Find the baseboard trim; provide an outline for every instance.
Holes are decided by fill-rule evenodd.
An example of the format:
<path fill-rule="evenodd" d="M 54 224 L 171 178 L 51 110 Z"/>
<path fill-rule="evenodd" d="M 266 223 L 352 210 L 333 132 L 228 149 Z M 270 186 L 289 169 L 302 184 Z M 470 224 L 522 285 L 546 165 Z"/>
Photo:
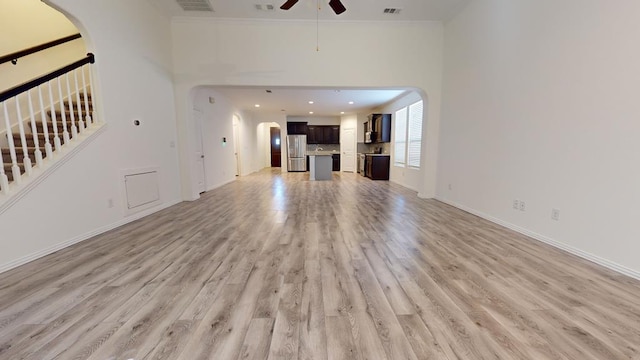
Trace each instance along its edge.
<path fill-rule="evenodd" d="M 640 272 L 629 268 L 606 259 L 561 242 L 552 238 L 548 237 L 527 229 L 497 218 L 455 202 L 449 200 L 436 195 L 436 200 L 477 216 L 494 223 L 505 227 L 539 241 L 587 260 L 604 267 L 635 279 L 640 280 Z"/>
<path fill-rule="evenodd" d="M 93 125 L 98 128 L 85 130 L 90 133 L 86 135 L 79 135 L 82 137 L 80 142 L 73 142 L 62 147 L 60 151 L 55 151 L 53 160 L 49 160 L 45 159 L 45 165 L 41 168 L 34 168 L 32 174 L 28 179 L 24 179 L 17 192 L 8 194 L 6 199 L 2 199 L 3 195 L 0 195 L 0 215 L 4 213 L 21 199 L 29 193 L 50 176 L 59 168 L 69 161 L 83 149 L 95 140 L 101 134 L 108 128 L 106 122 Z"/>
<path fill-rule="evenodd" d="M 214 185 L 206 190 L 207 191 L 211 191 L 213 190 L 221 187 L 231 183 L 237 180 L 236 179 L 235 177 L 233 178 Z"/>
<path fill-rule="evenodd" d="M 139 212 L 108 225 L 99 228 L 81 235 L 75 237 L 69 240 L 59 243 L 47 248 L 28 255 L 5 264 L 0 265 L 0 273 L 2 273 L 58 251 L 96 236 L 124 225 L 165 209 L 181 202 L 181 200 L 175 200 L 170 202 L 162 204 L 156 207 L 143 211 Z"/>

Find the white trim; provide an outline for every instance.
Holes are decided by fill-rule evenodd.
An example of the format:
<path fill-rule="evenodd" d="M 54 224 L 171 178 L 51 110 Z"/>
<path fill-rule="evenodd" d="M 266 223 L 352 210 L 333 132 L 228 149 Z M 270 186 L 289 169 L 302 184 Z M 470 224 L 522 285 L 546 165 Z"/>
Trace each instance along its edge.
<path fill-rule="evenodd" d="M 441 202 L 452 206 L 492 222 L 505 227 L 534 239 L 592 262 L 624 275 L 640 280 L 640 272 L 595 255 L 540 234 L 486 214 L 449 200 L 436 196 L 435 199 Z"/>
<path fill-rule="evenodd" d="M 54 245 L 50 247 L 25 256 L 5 264 L 0 265 L 0 273 L 7 271 L 58 251 L 101 234 L 132 222 L 154 213 L 165 209 L 181 202 L 179 199 L 158 206 L 158 207 L 137 213 L 131 216 L 127 217 L 108 225 L 99 228 Z"/>
<path fill-rule="evenodd" d="M 14 182 L 11 186 L 19 186 L 18 190 L 14 192 L 10 186 L 10 193 L 5 196 L 0 194 L 0 215 L 9 209 L 57 170 L 60 167 L 69 161 L 78 153 L 96 139 L 99 135 L 105 131 L 107 127 L 106 123 L 100 123 L 95 125 L 98 129 L 85 129 L 82 135 L 79 135 L 77 140 L 64 145 L 61 150 L 54 151 L 52 159 L 45 158 L 44 166 L 42 168 L 38 167 L 34 167 L 32 173 L 29 177 L 23 176 L 22 184 L 18 185 Z"/>
<path fill-rule="evenodd" d="M 234 178 L 212 186 L 212 187 L 206 189 L 205 193 L 221 187 L 231 183 L 237 180 L 237 176 Z M 198 194 L 197 197 L 194 197 L 189 199 L 185 199 L 185 201 L 195 201 L 201 198 L 200 194 Z"/>

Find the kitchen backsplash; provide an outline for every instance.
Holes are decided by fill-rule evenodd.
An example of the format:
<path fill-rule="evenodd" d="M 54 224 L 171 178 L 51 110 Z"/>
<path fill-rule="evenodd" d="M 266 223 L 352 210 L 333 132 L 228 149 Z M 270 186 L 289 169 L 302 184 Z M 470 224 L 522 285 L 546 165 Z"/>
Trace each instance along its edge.
<path fill-rule="evenodd" d="M 333 151 L 340 152 L 340 145 L 338 144 L 321 144 L 317 145 L 313 144 L 308 144 L 307 147 L 307 152 L 312 152 L 316 150 L 317 149 L 321 149 L 324 151 Z"/>
<path fill-rule="evenodd" d="M 391 144 L 392 143 L 379 143 L 371 144 L 363 143 L 359 142 L 358 144 L 357 142 L 357 153 L 375 153 L 390 154 Z"/>

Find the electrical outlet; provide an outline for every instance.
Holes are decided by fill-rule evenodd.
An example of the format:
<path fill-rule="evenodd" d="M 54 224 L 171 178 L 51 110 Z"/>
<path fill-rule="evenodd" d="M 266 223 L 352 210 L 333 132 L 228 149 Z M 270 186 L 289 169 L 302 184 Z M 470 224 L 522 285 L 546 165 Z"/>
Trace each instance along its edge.
<path fill-rule="evenodd" d="M 553 208 L 551 214 L 551 219 L 555 221 L 559 221 L 560 214 L 560 210 L 558 209 Z"/>
<path fill-rule="evenodd" d="M 449 183 L 448 186 L 448 190 L 452 190 L 453 187 L 451 183 Z"/>
<path fill-rule="evenodd" d="M 525 211 L 526 209 L 526 205 L 524 201 L 520 201 L 519 206 L 519 210 L 521 211 Z"/>
<path fill-rule="evenodd" d="M 519 202 L 520 204 L 519 200 L 515 199 L 514 201 L 513 199 L 513 206 L 512 204 L 513 209 L 518 210 L 519 208 Z"/>
<path fill-rule="evenodd" d="M 114 202 L 112 198 L 109 198 L 107 202 L 108 208 L 113 208 L 114 206 Z"/>

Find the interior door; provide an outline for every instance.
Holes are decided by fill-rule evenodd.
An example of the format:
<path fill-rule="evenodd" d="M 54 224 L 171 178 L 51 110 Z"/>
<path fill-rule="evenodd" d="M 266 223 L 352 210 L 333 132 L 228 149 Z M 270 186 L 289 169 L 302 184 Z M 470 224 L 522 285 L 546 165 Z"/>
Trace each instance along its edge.
<path fill-rule="evenodd" d="M 240 120 L 238 116 L 237 115 L 233 115 L 233 134 L 234 140 L 233 144 L 234 148 L 234 153 L 236 165 L 236 176 L 240 176 L 241 172 L 240 158 L 239 153 L 240 145 L 239 147 L 240 138 L 239 134 L 240 130 L 239 131 Z"/>
<path fill-rule="evenodd" d="M 356 133 L 355 129 L 351 128 L 345 128 L 342 133 L 341 150 L 342 150 L 341 167 L 343 172 L 355 172 L 356 154 L 355 150 L 356 144 Z"/>
<path fill-rule="evenodd" d="M 281 141 L 280 128 L 275 127 L 271 127 L 270 130 L 271 155 L 271 167 L 281 167 Z"/>
<path fill-rule="evenodd" d="M 193 114 L 195 133 L 196 138 L 195 145 L 195 161 L 196 173 L 195 186 L 198 193 L 202 193 L 206 191 L 205 172 L 205 163 L 204 158 L 205 158 L 203 142 L 203 115 L 201 111 L 193 109 Z"/>

